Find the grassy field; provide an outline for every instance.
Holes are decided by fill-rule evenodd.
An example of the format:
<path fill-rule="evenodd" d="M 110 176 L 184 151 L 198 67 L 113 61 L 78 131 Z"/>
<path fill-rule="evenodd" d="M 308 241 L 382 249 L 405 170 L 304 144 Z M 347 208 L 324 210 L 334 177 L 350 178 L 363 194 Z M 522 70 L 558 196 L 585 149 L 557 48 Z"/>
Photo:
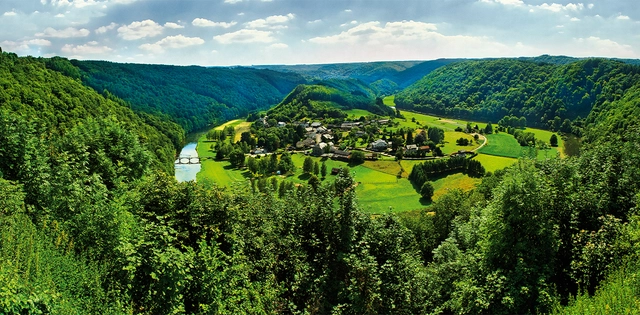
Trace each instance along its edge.
<path fill-rule="evenodd" d="M 444 154 L 449 154 L 455 152 L 459 150 L 472 150 L 480 146 L 480 144 L 476 143 L 473 136 L 462 132 L 449 131 L 451 132 L 445 132 L 445 144 L 441 149 Z M 465 138 L 471 141 L 474 144 L 467 146 L 458 146 L 455 141 L 460 138 Z"/>
<path fill-rule="evenodd" d="M 517 162 L 517 159 L 492 155 L 482 154 L 478 154 L 474 159 L 480 162 L 483 166 L 487 172 L 495 172 L 496 170 L 503 169 Z"/>
<path fill-rule="evenodd" d="M 535 134 L 536 139 L 542 140 L 548 144 L 551 137 L 551 136 L 555 133 L 547 130 L 536 129 L 532 128 L 525 128 L 524 132 L 531 132 Z M 563 141 L 560 136 L 556 134 L 557 136 L 558 142 L 558 146 L 554 148 L 557 153 L 561 156 L 559 157 L 564 157 L 563 146 L 564 148 Z"/>
<path fill-rule="evenodd" d="M 487 145 L 483 146 L 479 151 L 479 153 L 514 158 L 519 158 L 522 154 L 522 148 L 517 141 L 512 135 L 505 133 L 494 134 L 486 135 L 488 141 Z"/>
<path fill-rule="evenodd" d="M 445 194 L 452 189 L 461 189 L 465 191 L 468 191 L 473 189 L 481 182 L 481 178 L 472 178 L 468 176 L 461 173 L 455 173 L 442 178 L 440 178 L 432 182 L 434 189 L 434 193 L 433 200 L 435 201 L 441 196 Z"/>
<path fill-rule="evenodd" d="M 361 117 L 362 116 L 367 116 L 372 115 L 374 114 L 366 110 L 358 109 L 352 109 L 350 110 L 346 110 L 345 113 L 347 113 L 349 115 L 349 119 L 357 119 Z"/>
<path fill-rule="evenodd" d="M 395 95 L 390 95 L 392 96 L 387 96 L 383 98 L 383 104 L 389 106 L 395 106 Z"/>

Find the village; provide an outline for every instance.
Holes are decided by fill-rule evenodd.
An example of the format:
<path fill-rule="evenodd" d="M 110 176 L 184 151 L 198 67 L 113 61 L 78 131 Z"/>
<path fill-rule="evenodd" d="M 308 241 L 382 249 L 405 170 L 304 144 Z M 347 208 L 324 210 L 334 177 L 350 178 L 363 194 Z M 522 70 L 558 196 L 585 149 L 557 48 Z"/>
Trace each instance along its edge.
<path fill-rule="evenodd" d="M 413 159 L 432 159 L 438 156 L 427 154 L 432 152 L 432 145 L 425 145 L 428 139 L 424 135 L 420 144 L 412 143 L 406 144 L 404 129 L 402 133 L 402 143 L 394 142 L 391 134 L 385 129 L 395 127 L 393 119 L 361 119 L 344 121 L 339 124 L 325 124 L 320 121 L 309 122 L 305 121 L 288 123 L 280 121 L 276 123 L 276 128 L 284 128 L 290 125 L 304 130 L 304 135 L 302 139 L 287 147 L 287 151 L 296 152 L 302 152 L 307 155 L 348 162 L 350 161 L 351 155 L 354 151 L 362 152 L 365 160 L 377 160 L 384 157 L 391 158 L 397 157 L 397 151 L 402 152 L 401 156 Z M 258 147 L 251 151 L 249 155 L 264 155 L 270 153 L 264 147 Z M 269 128 L 268 116 L 263 116 L 260 121 Z M 363 143 L 364 139 L 372 140 Z M 381 128 L 385 128 L 384 132 Z"/>

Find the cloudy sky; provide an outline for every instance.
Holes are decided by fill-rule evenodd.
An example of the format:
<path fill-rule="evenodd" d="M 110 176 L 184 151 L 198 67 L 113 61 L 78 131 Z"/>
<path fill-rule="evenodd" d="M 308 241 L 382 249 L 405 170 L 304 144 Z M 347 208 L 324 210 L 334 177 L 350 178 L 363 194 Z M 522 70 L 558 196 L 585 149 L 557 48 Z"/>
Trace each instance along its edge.
<path fill-rule="evenodd" d="M 490 57 L 556 55 L 640 58 L 640 7 L 637 0 L 590 0 L 583 2 L 556 0 L 0 0 L 0 46 L 5 51 L 12 51 L 20 55 L 47 56 L 57 55 L 78 59 L 108 60 L 120 62 L 213 65 L 294 64 L 394 60 L 426 60 L 459 57 Z"/>

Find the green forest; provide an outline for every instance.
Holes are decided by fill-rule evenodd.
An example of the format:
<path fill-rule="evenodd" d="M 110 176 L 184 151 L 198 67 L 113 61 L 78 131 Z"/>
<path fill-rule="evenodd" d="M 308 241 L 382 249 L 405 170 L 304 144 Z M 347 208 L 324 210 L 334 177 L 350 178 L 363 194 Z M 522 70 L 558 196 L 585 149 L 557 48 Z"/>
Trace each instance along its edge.
<path fill-rule="evenodd" d="M 331 184 L 297 185 L 281 193 L 273 182 L 258 190 L 246 187 L 223 188 L 212 183 L 178 182 L 173 177 L 173 160 L 184 129 L 195 128 L 197 120 L 172 116 L 171 104 L 156 112 L 136 107 L 142 81 L 124 79 L 115 73 L 127 70 L 131 79 L 146 75 L 143 66 L 93 63 L 26 57 L 0 52 L 0 314 L 530 314 L 581 314 L 597 312 L 637 314 L 640 304 L 639 260 L 640 144 L 637 67 L 606 60 L 584 60 L 562 66 L 509 60 L 457 63 L 440 68 L 400 95 L 404 105 L 420 110 L 447 90 L 452 98 L 478 96 L 460 115 L 493 113 L 493 102 L 522 88 L 534 98 L 565 103 L 562 107 L 549 109 L 549 114 L 574 120 L 579 115 L 584 118 L 582 147 L 578 155 L 561 159 L 533 160 L 523 158 L 511 167 L 491 173 L 472 163 L 416 167 L 416 175 L 422 182 L 441 169 L 462 168 L 483 180 L 473 191 L 451 190 L 426 209 L 412 215 L 370 215 L 363 212 L 354 193 L 357 185 L 347 168 L 340 170 Z M 295 85 L 282 93 L 282 117 L 293 113 L 295 95 L 307 90 L 320 98 L 308 103 L 363 104 L 376 107 L 375 93 L 346 93 L 335 85 Z M 534 115 L 546 113 L 547 107 L 529 106 L 526 98 L 496 112 L 499 119 L 511 115 L 545 123 Z M 439 79 L 451 74 L 449 85 L 425 85 L 425 103 L 409 103 L 409 96 L 417 97 L 416 86 Z M 184 88 L 165 77 L 152 85 L 157 93 L 182 93 Z M 248 87 L 246 100 L 263 96 L 266 101 L 252 108 L 274 105 L 277 93 L 254 95 Z M 120 78 L 118 85 L 97 87 L 90 81 L 101 76 Z M 185 67 L 196 77 L 210 69 Z M 500 73 L 501 63 L 509 64 L 508 73 Z M 211 100 L 226 97 L 210 91 Z M 128 88 L 132 98 L 119 95 Z M 584 77 L 586 86 L 573 81 Z M 586 92 L 591 103 L 582 100 Z"/>
<path fill-rule="evenodd" d="M 307 82 L 302 76 L 294 73 L 285 73 L 268 70 L 237 67 L 233 68 L 215 67 L 208 68 L 196 66 L 185 67 L 164 65 L 126 64 L 101 61 L 83 61 L 74 60 L 70 61 L 79 69 L 79 75 L 84 83 L 99 92 L 107 91 L 130 103 L 133 110 L 148 113 L 176 122 L 188 132 L 194 131 L 238 117 L 243 116 L 252 111 L 266 109 L 282 100 L 295 86 Z"/>
<path fill-rule="evenodd" d="M 267 115 L 277 121 L 292 122 L 304 118 L 314 119 L 325 118 L 346 118 L 344 110 L 353 109 L 364 109 L 379 115 L 394 115 L 394 111 L 383 104 L 381 99 L 376 97 L 376 93 L 361 81 L 355 80 L 346 80 L 330 79 L 311 84 L 298 86 L 285 97 L 282 101 L 267 112 Z"/>
<path fill-rule="evenodd" d="M 583 120 L 591 113 L 591 109 L 604 106 L 621 98 L 627 90 L 639 82 L 639 67 L 618 61 L 603 59 L 587 59 L 565 64 L 554 64 L 524 60 L 506 59 L 466 61 L 439 68 L 396 95 L 395 102 L 399 108 L 440 115 L 497 122 L 505 116 L 525 117 L 530 126 L 554 130 L 559 130 L 562 123 L 567 119 L 575 124 L 577 134 L 583 126 Z"/>

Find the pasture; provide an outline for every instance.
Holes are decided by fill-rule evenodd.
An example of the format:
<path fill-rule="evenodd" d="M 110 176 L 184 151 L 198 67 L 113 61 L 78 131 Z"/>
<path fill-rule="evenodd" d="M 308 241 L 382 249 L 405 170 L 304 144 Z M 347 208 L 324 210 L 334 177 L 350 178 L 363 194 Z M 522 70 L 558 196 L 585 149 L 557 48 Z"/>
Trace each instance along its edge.
<path fill-rule="evenodd" d="M 522 148 L 517 141 L 512 135 L 505 133 L 499 133 L 497 134 L 493 134 L 485 135 L 488 141 L 488 143 L 479 150 L 477 150 L 481 153 L 491 155 L 507 157 L 514 158 L 518 158 L 522 156 Z"/>
<path fill-rule="evenodd" d="M 482 154 L 478 154 L 474 159 L 480 162 L 483 166 L 487 172 L 494 172 L 501 169 L 508 167 L 517 162 L 517 159 L 492 155 Z"/>

